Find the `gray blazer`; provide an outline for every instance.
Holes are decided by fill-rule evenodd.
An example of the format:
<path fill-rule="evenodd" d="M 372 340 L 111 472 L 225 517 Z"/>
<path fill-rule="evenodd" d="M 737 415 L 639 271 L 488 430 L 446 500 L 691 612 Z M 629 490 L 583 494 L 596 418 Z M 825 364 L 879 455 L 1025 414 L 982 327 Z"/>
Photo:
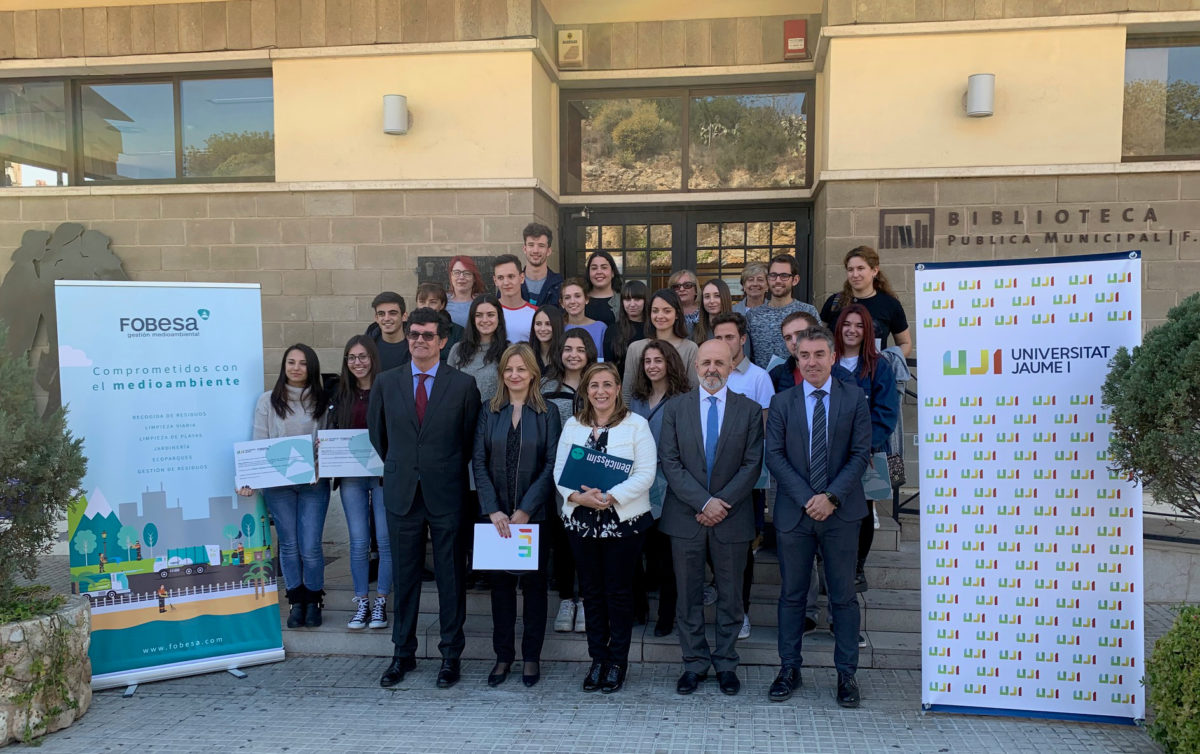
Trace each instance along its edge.
<path fill-rule="evenodd" d="M 749 542 L 756 536 L 751 495 L 761 471 L 764 441 L 762 410 L 758 403 L 738 393 L 728 392 L 724 417 L 717 447 L 711 489 L 707 485 L 708 472 L 700 422 L 700 389 L 696 388 L 671 400 L 663 409 L 663 424 L 659 447 L 660 466 L 668 484 L 659 526 L 666 535 L 691 539 L 704 528 L 695 518 L 710 497 L 716 497 L 730 504 L 731 508 L 726 518 L 713 529 L 717 540 L 726 543 Z"/>
<path fill-rule="evenodd" d="M 825 490 L 814 490 L 809 482 L 809 432 L 803 385 L 798 385 L 776 394 L 769 405 L 766 437 L 766 466 L 779 484 L 772 516 L 778 531 L 790 532 L 798 526 L 803 516 L 806 503 L 814 495 L 827 490 L 838 496 L 840 504 L 833 515 L 846 522 L 858 521 L 868 515 L 861 480 L 870 456 L 871 428 L 870 414 L 865 395 L 858 387 L 835 378 L 831 383 L 828 431 L 828 483 Z"/>

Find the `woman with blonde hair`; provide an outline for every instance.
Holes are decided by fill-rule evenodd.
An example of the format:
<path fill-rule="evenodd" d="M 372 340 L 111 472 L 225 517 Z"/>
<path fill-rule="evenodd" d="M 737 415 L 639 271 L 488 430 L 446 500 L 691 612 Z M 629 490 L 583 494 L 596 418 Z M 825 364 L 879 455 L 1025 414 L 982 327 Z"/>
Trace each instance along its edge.
<path fill-rule="evenodd" d="M 834 331 L 840 311 L 854 303 L 862 305 L 870 312 L 878 350 L 886 350 L 889 334 L 906 359 L 911 352 L 912 338 L 904 310 L 886 276 L 880 268 L 880 257 L 873 248 L 863 245 L 850 250 L 844 258 L 847 279 L 841 292 L 830 295 L 821 309 L 820 318 L 830 329 Z"/>
<path fill-rule="evenodd" d="M 502 538 L 512 537 L 512 527 L 544 520 L 548 512 L 553 515 L 554 486 L 553 471 L 561 427 L 559 413 L 544 401 L 539 391 L 540 373 L 534 352 L 528 344 L 522 343 L 507 346 L 498 363 L 498 390 L 479 415 L 472 464 L 482 514 L 488 518 Z M 523 596 L 522 679 L 526 686 L 534 686 L 540 678 L 540 658 L 547 616 L 546 547 L 539 547 L 538 569 L 518 573 L 494 572 L 490 574 L 493 645 L 497 660 L 488 677 L 488 686 L 498 686 L 506 680 L 515 656 L 516 588 L 520 581 Z"/>
<path fill-rule="evenodd" d="M 652 524 L 649 490 L 656 476 L 657 451 L 647 420 L 629 410 L 622 397 L 620 375 L 612 363 L 596 363 L 584 371 L 582 385 L 585 397 L 574 416 L 566 422 L 559 440 L 554 475 L 564 502 L 562 515 L 575 556 L 587 618 L 586 632 L 592 664 L 581 685 L 584 691 L 619 692 L 625 681 L 634 620 L 633 587 L 634 570 L 641 554 L 644 536 Z M 564 466 L 576 446 L 633 462 L 626 479 L 606 489 L 584 483 L 575 488 L 561 485 Z"/>

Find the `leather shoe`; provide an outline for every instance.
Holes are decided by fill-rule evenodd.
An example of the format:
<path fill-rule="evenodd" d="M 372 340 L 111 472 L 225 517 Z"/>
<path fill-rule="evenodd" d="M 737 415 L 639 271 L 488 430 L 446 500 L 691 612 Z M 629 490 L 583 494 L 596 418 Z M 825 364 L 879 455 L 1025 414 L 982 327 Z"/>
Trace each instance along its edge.
<path fill-rule="evenodd" d="M 414 657 L 393 657 L 392 661 L 381 677 L 380 682 L 380 686 L 384 688 L 388 688 L 396 685 L 401 682 L 407 673 L 415 669 L 416 663 Z"/>
<path fill-rule="evenodd" d="M 501 662 L 497 661 L 487 678 L 487 685 L 490 687 L 496 687 L 503 683 L 508 677 L 511 666 L 511 662 Z"/>
<path fill-rule="evenodd" d="M 449 688 L 456 684 L 460 679 L 461 673 L 461 661 L 458 659 L 443 659 L 439 670 L 437 676 L 436 684 L 438 688 Z"/>
<path fill-rule="evenodd" d="M 604 694 L 609 694 L 617 692 L 623 687 L 626 677 L 626 665 L 614 663 L 608 666 L 600 686 L 600 691 Z"/>
<path fill-rule="evenodd" d="M 700 683 L 707 678 L 707 673 L 698 673 L 691 671 L 685 671 L 678 680 L 676 688 L 677 693 L 681 695 L 689 695 L 695 692 L 699 687 Z"/>
<path fill-rule="evenodd" d="M 653 630 L 653 635 L 656 637 L 664 637 L 670 634 L 674 629 L 674 625 L 673 621 L 658 621 Z"/>
<path fill-rule="evenodd" d="M 860 704 L 860 694 L 858 685 L 854 676 L 850 674 L 843 673 L 839 673 L 837 687 L 837 702 L 839 706 L 846 708 L 857 708 Z"/>
<path fill-rule="evenodd" d="M 606 666 L 604 662 L 594 661 L 591 666 L 582 683 L 582 690 L 586 692 L 593 692 L 600 689 L 602 680 L 605 675 Z"/>
<path fill-rule="evenodd" d="M 537 684 L 540 679 L 540 662 L 536 661 L 523 661 L 522 682 L 527 687 L 532 687 Z"/>
<path fill-rule="evenodd" d="M 791 667 L 783 667 L 769 688 L 768 696 L 770 701 L 781 702 L 790 698 L 794 690 L 802 684 L 797 668 Z"/>
<path fill-rule="evenodd" d="M 720 690 L 727 695 L 736 695 L 740 691 L 741 685 L 740 681 L 734 671 L 718 671 L 716 675 Z"/>

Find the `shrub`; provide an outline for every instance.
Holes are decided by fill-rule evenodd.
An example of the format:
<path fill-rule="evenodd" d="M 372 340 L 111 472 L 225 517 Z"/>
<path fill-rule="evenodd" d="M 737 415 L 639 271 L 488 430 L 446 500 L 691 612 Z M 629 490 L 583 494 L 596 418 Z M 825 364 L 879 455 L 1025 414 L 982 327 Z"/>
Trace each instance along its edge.
<path fill-rule="evenodd" d="M 1154 718 L 1148 729 L 1149 735 L 1169 754 L 1200 751 L 1200 605 L 1190 605 L 1179 608 L 1177 619 L 1168 632 L 1156 642 L 1146 670 L 1146 685 L 1148 689 L 1148 701 L 1154 711 Z"/>
<path fill-rule="evenodd" d="M 1110 452 L 1116 468 L 1132 475 L 1146 486 L 1146 490 L 1157 502 L 1167 504 L 1189 515 L 1200 516 L 1200 427 L 1197 423 L 1200 407 L 1200 294 L 1194 294 L 1169 311 L 1167 322 L 1147 333 L 1142 344 L 1130 352 L 1122 347 L 1115 354 L 1103 390 L 1103 402 L 1111 407 L 1113 430 L 1110 442 Z"/>
<path fill-rule="evenodd" d="M 639 159 L 654 156 L 662 151 L 672 133 L 670 126 L 659 117 L 656 107 L 651 103 L 642 103 L 635 108 L 632 113 L 613 128 L 612 137 L 614 144 L 621 150 L 629 152 Z"/>
<path fill-rule="evenodd" d="M 80 440 L 73 438 L 65 425 L 65 409 L 59 409 L 43 420 L 38 414 L 33 393 L 34 372 L 24 358 L 12 355 L 6 347 L 7 328 L 0 322 L 0 395 L 0 555 L 0 614 L 14 604 L 27 602 L 32 594 L 16 587 L 14 579 L 19 574 L 32 579 L 36 574 L 39 555 L 45 552 L 56 535 L 58 524 L 75 498 L 86 467 Z"/>

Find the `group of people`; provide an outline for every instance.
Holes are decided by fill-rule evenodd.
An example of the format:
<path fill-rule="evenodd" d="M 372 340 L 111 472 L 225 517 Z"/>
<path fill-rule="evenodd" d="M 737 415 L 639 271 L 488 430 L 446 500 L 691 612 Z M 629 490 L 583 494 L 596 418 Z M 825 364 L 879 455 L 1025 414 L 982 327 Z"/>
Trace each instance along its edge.
<path fill-rule="evenodd" d="M 542 524 L 537 569 L 518 572 L 489 571 L 495 659 L 487 683 L 503 684 L 516 660 L 517 589 L 523 593 L 521 672 L 525 686 L 536 685 L 549 613 L 549 576 L 561 599 L 553 629 L 586 633 L 591 664 L 582 682 L 583 691 L 617 692 L 624 686 L 634 624 L 649 621 L 647 591 L 660 590 L 654 634 L 678 633 L 684 669 L 676 688 L 681 695 L 694 692 L 712 669 L 723 693 L 739 693 L 737 639 L 750 636 L 749 599 L 755 552 L 763 540 L 768 474 L 774 481 L 773 517 L 782 577 L 778 613 L 781 670 L 767 693 L 772 701 L 786 700 L 800 682 L 803 637 L 817 627 L 819 561 L 835 640 L 839 705 L 858 706 L 855 675 L 861 638 L 856 593 L 867 588 L 864 566 L 875 526 L 864 486 L 897 426 L 899 402 L 890 359 L 903 359 L 911 345 L 904 313 L 869 246 L 846 254 L 846 286 L 818 309 L 792 296 L 801 270 L 790 254 L 744 268 L 738 304 L 723 279 L 700 283 L 692 271 L 675 272 L 666 288 L 652 292 L 640 281 L 623 282 L 614 257 L 600 250 L 588 257 L 585 278 L 565 278 L 549 268 L 553 230 L 533 223 L 524 229 L 524 259 L 508 254 L 493 259 L 493 294 L 469 256 L 450 259 L 448 288 L 424 282 L 412 313 L 397 293 L 383 292 L 372 301 L 375 323 L 346 343 L 338 379 L 323 379 L 315 351 L 303 343 L 286 348 L 276 385 L 255 406 L 254 439 L 306 434 L 321 428 L 365 429 L 384 464 L 384 476 L 326 480 L 262 491 L 276 527 L 291 628 L 321 625 L 324 576 L 321 536 L 332 487 L 339 489 L 348 524 L 355 610 L 349 629 L 391 627 L 395 651 L 380 684 L 394 687 L 415 667 L 417 618 L 428 535 L 439 602 L 439 688 L 459 681 L 472 525 L 489 521 L 503 539 L 528 522 Z M 564 466 L 575 447 L 629 460 L 632 470 L 611 487 L 562 484 Z M 368 557 L 374 530 L 380 568 L 374 598 L 369 593 Z M 715 645 L 705 639 L 705 605 L 716 603 Z M 387 622 L 387 597 L 394 590 L 394 624 Z"/>

